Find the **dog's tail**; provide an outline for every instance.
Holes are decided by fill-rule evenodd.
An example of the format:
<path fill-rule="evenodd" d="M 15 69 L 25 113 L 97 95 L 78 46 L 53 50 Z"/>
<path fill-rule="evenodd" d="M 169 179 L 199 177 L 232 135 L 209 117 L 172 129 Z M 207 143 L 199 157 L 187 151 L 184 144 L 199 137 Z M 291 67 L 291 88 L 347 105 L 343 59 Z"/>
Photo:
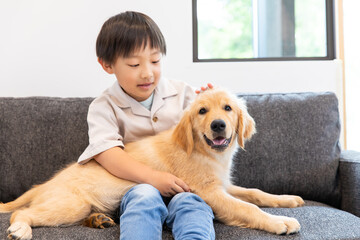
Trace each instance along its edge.
<path fill-rule="evenodd" d="M 0 213 L 3 213 L 12 212 L 31 203 L 31 202 L 33 198 L 36 193 L 37 188 L 36 187 L 29 190 L 22 195 L 18 198 L 13 201 L 6 203 L 0 203 Z"/>

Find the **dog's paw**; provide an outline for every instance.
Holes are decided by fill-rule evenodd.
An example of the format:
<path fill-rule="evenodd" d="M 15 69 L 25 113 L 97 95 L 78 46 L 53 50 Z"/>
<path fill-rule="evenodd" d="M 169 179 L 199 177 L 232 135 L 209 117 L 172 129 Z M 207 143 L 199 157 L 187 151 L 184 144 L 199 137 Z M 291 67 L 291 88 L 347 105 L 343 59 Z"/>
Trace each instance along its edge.
<path fill-rule="evenodd" d="M 15 240 L 13 239 L 20 240 L 28 240 L 32 239 L 32 230 L 30 226 L 26 223 L 20 222 L 15 222 L 8 228 L 7 232 L 8 236 L 8 240 L 9 239 Z"/>
<path fill-rule="evenodd" d="M 293 195 L 279 195 L 278 204 L 277 202 L 278 207 L 282 207 L 291 208 L 300 207 L 304 205 L 305 203 L 303 199 L 301 197 Z"/>
<path fill-rule="evenodd" d="M 299 222 L 294 218 L 287 217 L 283 216 L 273 216 L 273 217 L 270 224 L 270 232 L 272 232 L 279 235 L 285 235 L 294 234 L 299 232 L 301 227 L 300 226 Z"/>
<path fill-rule="evenodd" d="M 94 228 L 98 228 L 102 229 L 111 227 L 116 225 L 114 221 L 109 217 L 104 214 L 100 213 L 93 213 L 86 219 L 85 220 L 83 224 L 84 225 L 88 227 Z"/>

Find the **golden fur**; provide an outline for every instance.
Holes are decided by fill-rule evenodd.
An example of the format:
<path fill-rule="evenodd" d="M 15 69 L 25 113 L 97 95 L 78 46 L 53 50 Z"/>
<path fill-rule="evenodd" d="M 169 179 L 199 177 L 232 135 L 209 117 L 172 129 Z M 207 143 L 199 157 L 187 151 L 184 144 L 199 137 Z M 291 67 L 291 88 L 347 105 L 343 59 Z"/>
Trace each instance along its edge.
<path fill-rule="evenodd" d="M 257 206 L 276 207 L 297 207 L 305 204 L 300 197 L 287 195 L 272 195 L 256 189 L 247 189 L 231 184 L 230 175 L 233 154 L 238 144 L 243 149 L 245 143 L 255 132 L 255 122 L 248 113 L 244 102 L 222 90 L 216 89 L 210 89 L 200 94 L 184 115 L 176 127 L 152 137 L 149 137 L 137 142 L 130 143 L 125 146 L 125 151 L 135 159 L 148 165 L 155 169 L 172 173 L 186 182 L 193 192 L 201 197 L 213 210 L 217 219 L 229 225 L 259 229 L 278 234 L 291 234 L 299 231 L 300 225 L 296 219 L 282 216 L 275 216 L 264 212 Z M 110 174 L 94 160 L 84 165 L 73 164 L 58 173 L 51 179 L 43 184 L 34 187 L 14 201 L 4 204 L 0 204 L 0 212 L 13 212 L 8 231 L 10 237 L 19 237 L 19 239 L 31 239 L 31 226 L 51 226 L 68 225 L 82 222 L 93 212 L 111 213 L 117 208 L 122 196 L 136 183 L 117 178 Z M 227 126 L 215 131 L 211 124 L 218 120 Z"/>

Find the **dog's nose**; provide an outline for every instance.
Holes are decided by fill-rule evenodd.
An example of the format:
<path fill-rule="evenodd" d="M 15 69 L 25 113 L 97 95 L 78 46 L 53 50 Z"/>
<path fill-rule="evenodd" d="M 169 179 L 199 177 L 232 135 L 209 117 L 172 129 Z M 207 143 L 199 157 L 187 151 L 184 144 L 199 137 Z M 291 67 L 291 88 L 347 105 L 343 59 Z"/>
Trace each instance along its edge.
<path fill-rule="evenodd" d="M 226 123 L 222 120 L 221 119 L 217 120 L 214 120 L 211 124 L 211 129 L 215 132 L 219 132 L 224 131 L 226 127 Z"/>

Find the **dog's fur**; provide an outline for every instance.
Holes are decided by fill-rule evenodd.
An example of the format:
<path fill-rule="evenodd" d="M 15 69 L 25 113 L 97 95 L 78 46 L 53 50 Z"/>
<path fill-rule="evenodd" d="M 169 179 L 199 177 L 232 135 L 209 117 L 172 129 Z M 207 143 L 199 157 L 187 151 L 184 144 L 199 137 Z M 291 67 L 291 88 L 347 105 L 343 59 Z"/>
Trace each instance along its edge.
<path fill-rule="evenodd" d="M 297 207 L 303 205 L 304 201 L 300 197 L 287 195 L 272 195 L 256 189 L 247 189 L 231 184 L 230 175 L 233 154 L 238 144 L 243 149 L 245 141 L 255 133 L 255 124 L 253 118 L 248 114 L 244 101 L 235 97 L 220 89 L 210 89 L 200 94 L 183 116 L 179 123 L 175 128 L 137 142 L 130 143 L 125 146 L 125 151 L 135 159 L 157 170 L 170 172 L 185 181 L 193 192 L 201 197 L 213 210 L 217 219 L 226 224 L 249 228 L 261 229 L 276 234 L 291 234 L 300 231 L 300 225 L 296 219 L 282 216 L 275 216 L 264 212 L 257 206 L 272 207 Z M 73 164 L 61 171 L 48 181 L 31 189 L 14 201 L 4 204 L 0 204 L 0 212 L 14 212 L 11 217 L 8 232 L 9 238 L 30 239 L 32 235 L 31 226 L 50 226 L 69 225 L 82 222 L 93 212 L 111 213 L 117 208 L 122 197 L 136 183 L 117 178 L 108 172 L 94 160 L 84 165 Z"/>

